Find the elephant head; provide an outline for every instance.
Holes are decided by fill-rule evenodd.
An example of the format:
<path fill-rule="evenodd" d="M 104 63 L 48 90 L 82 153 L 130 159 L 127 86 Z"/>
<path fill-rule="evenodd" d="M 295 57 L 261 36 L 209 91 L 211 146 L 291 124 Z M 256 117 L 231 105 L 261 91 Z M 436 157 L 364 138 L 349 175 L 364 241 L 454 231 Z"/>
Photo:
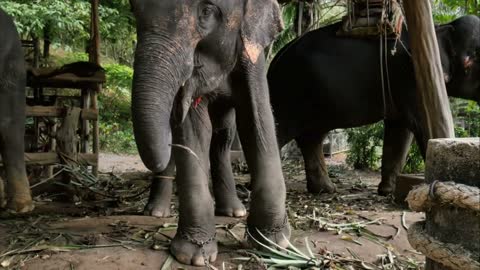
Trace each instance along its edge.
<path fill-rule="evenodd" d="M 220 85 L 236 67 L 239 61 L 249 61 L 255 64 L 265 48 L 283 27 L 279 7 L 275 0 L 130 0 L 136 19 L 138 41 L 135 56 L 132 102 L 132 111 L 135 137 L 141 158 L 147 167 L 154 172 L 162 171 L 167 165 L 171 155 L 172 127 L 181 123 L 192 106 L 192 101 L 200 97 L 206 97 Z"/>
<path fill-rule="evenodd" d="M 462 17 L 448 24 L 439 26 L 436 30 L 438 38 L 446 84 L 448 93 L 450 96 L 474 100 L 480 104 L 480 20 L 478 16 L 471 15 Z"/>

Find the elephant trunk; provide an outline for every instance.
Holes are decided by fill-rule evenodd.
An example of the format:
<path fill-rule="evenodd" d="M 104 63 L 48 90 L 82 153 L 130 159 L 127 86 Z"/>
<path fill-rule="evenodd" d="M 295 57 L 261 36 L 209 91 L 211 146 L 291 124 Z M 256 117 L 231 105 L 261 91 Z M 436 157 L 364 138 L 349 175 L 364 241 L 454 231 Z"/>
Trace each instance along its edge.
<path fill-rule="evenodd" d="M 185 55 L 180 47 L 174 42 L 170 42 L 158 37 L 147 36 L 145 37 L 139 37 L 135 58 L 132 98 L 132 115 L 135 139 L 142 160 L 147 168 L 154 172 L 161 172 L 166 168 L 171 156 L 171 151 L 172 133 L 170 124 L 170 120 L 175 97 L 179 89 L 188 76 L 188 66 Z"/>

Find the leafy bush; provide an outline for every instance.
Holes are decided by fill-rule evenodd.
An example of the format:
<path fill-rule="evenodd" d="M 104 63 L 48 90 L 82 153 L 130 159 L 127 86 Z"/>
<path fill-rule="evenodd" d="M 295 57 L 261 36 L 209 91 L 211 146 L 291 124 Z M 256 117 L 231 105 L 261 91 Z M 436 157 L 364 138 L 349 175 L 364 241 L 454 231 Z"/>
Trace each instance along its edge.
<path fill-rule="evenodd" d="M 403 173 L 416 173 L 423 172 L 425 168 L 425 166 L 423 158 L 421 154 L 420 149 L 417 144 L 417 143 L 414 142 L 411 147 L 409 152 L 407 156 L 405 167 L 403 169 Z"/>
<path fill-rule="evenodd" d="M 131 119 L 131 83 L 133 79 L 133 69 L 127 66 L 115 64 L 104 65 L 107 78 L 107 83 L 99 96 L 100 112 L 100 131 L 101 135 L 100 144 L 101 148 L 105 151 L 127 153 L 136 153 L 136 147 L 133 132 L 133 125 Z"/>
<path fill-rule="evenodd" d="M 457 137 L 480 137 L 480 106 L 476 102 L 472 101 L 466 101 L 464 106 L 460 107 L 456 113 L 456 118 L 461 122 L 463 122 L 461 126 L 457 126 L 455 131 Z"/>
<path fill-rule="evenodd" d="M 358 128 L 347 129 L 348 142 L 350 146 L 350 150 L 347 157 L 347 163 L 357 169 L 365 169 L 369 168 L 374 169 L 378 168 L 378 161 L 381 159 L 377 149 L 383 145 L 383 123 L 379 122 L 379 123 Z"/>

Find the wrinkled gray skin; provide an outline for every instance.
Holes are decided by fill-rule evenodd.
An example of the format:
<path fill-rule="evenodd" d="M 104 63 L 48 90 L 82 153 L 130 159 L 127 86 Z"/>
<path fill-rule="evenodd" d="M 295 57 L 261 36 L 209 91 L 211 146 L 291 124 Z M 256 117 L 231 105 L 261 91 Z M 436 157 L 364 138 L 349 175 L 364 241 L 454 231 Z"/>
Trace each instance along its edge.
<path fill-rule="evenodd" d="M 213 238 L 215 234 L 214 203 L 209 192 L 209 177 L 210 143 L 218 138 L 233 136 L 229 129 L 232 123 L 236 123 L 250 170 L 253 186 L 250 214 L 247 221 L 249 230 L 257 228 L 266 233 L 273 241 L 285 245 L 282 234 L 289 235 L 288 224 L 284 225 L 285 216 L 285 187 L 269 98 L 263 50 L 282 28 L 280 10 L 275 0 L 131 0 L 137 23 L 138 43 L 135 56 L 132 108 L 135 137 L 141 158 L 147 167 L 155 173 L 160 173 L 166 169 L 173 148 L 177 169 L 176 181 L 179 198 L 179 227 L 170 249 L 176 259 L 185 264 L 204 265 L 204 259 L 214 261 L 217 255 L 217 245 Z M 216 205 L 217 209 L 239 208 L 232 179 L 218 179 L 213 172 Z M 231 174 L 227 150 L 216 151 L 211 161 L 219 160 Z M 207 242 L 201 249 L 194 241 Z M 234 109 L 237 113 L 236 122 L 233 115 Z M 245 211 L 242 207 L 234 211 Z M 203 97 L 197 105 L 198 97 Z M 282 228 L 272 233 L 274 228 Z"/>
<path fill-rule="evenodd" d="M 295 138 L 304 156 L 308 190 L 313 193 L 334 192 L 336 187 L 329 179 L 323 152 L 323 141 L 329 130 L 337 128 L 345 128 L 374 123 L 384 118 L 382 92 L 379 70 L 378 42 L 373 40 L 357 39 L 335 36 L 339 23 L 312 32 L 286 46 L 278 55 L 271 64 L 268 75 L 272 104 L 276 121 L 279 145 L 282 146 Z M 398 43 L 396 56 L 389 56 L 391 82 L 393 103 L 388 104 L 389 114 L 385 122 L 385 128 L 382 164 L 382 180 L 378 190 L 381 195 L 391 194 L 396 176 L 404 166 L 407 154 L 413 138 L 413 133 L 419 134 L 414 105 L 416 87 L 411 59 L 407 52 Z M 437 32 L 443 68 L 447 82 L 447 91 L 450 96 L 468 99 L 480 102 L 480 20 L 474 16 L 467 16 L 448 24 L 437 27 Z M 145 215 L 170 216 L 171 180 L 162 180 L 160 176 L 154 181 Z M 229 164 L 218 162 L 211 158 L 214 179 L 224 179 L 223 183 L 232 190 L 235 186 Z M 233 136 L 225 136 L 212 142 L 212 149 L 221 149 L 220 153 L 226 157 Z M 217 209 L 217 215 L 237 216 L 236 212 L 243 213 L 236 201 L 223 209 Z M 162 175 L 175 175 L 173 162 Z M 405 33 L 402 38 L 403 43 L 408 45 L 408 37 Z M 234 134 L 236 126 L 230 125 L 229 134 Z M 421 151 L 425 155 L 425 144 L 420 140 Z M 393 48 L 390 42 L 389 51 Z M 217 155 L 212 151 L 211 156 Z"/>
<path fill-rule="evenodd" d="M 311 32 L 287 45 L 272 62 L 268 74 L 272 105 L 277 125 L 279 145 L 282 146 L 295 138 L 303 154 L 307 180 L 307 188 L 311 193 L 334 192 L 336 188 L 329 178 L 323 155 L 323 141 L 328 132 L 333 129 L 356 127 L 384 120 L 385 127 L 382 166 L 382 180 L 378 189 L 379 194 L 384 195 L 392 193 L 396 176 L 404 165 L 414 135 L 424 157 L 426 150 L 427 142 L 418 116 L 415 75 L 411 58 L 400 42 L 389 41 L 388 46 L 388 67 L 390 91 L 386 85 L 386 115 L 384 111 L 380 66 L 379 44 L 378 40 L 343 37 L 335 36 L 341 24 L 335 24 Z M 449 96 L 480 101 L 480 19 L 475 16 L 466 16 L 436 28 L 447 91 Z M 408 34 L 405 30 L 400 41 L 408 47 Z M 393 56 L 391 52 L 395 45 L 396 52 Z"/>
<path fill-rule="evenodd" d="M 31 211 L 34 207 L 31 196 L 24 159 L 25 107 L 25 97 L 26 75 L 25 62 L 20 40 L 18 33 L 11 17 L 7 15 L 4 11 L 0 9 L 0 33 L 2 33 L 2 40 L 0 43 L 0 153 L 4 163 L 4 169 L 6 177 L 6 185 L 0 177 L 0 208 L 5 208 L 11 212 L 18 213 L 23 213 Z"/>

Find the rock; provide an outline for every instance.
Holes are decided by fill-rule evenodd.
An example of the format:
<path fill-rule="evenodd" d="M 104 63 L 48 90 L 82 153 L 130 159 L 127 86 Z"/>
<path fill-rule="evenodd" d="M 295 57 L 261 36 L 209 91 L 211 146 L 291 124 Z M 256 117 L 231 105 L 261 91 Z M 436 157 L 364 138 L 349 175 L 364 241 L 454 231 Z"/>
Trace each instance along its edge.
<path fill-rule="evenodd" d="M 398 204 L 408 209 L 408 205 L 405 200 L 408 194 L 415 186 L 420 185 L 425 183 L 424 175 L 420 174 L 414 174 L 416 175 L 408 174 L 398 174 L 395 183 L 394 197 L 394 201 Z"/>

